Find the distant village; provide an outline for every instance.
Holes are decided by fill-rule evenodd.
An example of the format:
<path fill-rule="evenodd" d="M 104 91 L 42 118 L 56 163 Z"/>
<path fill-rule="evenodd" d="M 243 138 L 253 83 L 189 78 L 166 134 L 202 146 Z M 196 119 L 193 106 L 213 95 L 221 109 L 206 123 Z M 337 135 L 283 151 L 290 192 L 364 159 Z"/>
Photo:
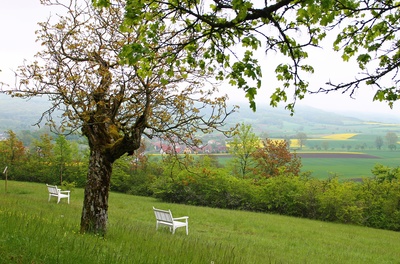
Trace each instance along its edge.
<path fill-rule="evenodd" d="M 204 140 L 203 145 L 196 147 L 189 147 L 185 145 L 181 144 L 171 144 L 171 142 L 154 139 L 150 141 L 148 140 L 145 141 L 146 149 L 147 152 L 164 154 L 168 153 L 185 154 L 194 154 L 217 153 L 224 153 L 228 152 L 228 148 L 227 144 L 230 140 L 223 136 L 214 135 L 208 139 Z M 7 140 L 7 133 L 0 133 L 0 141 Z"/>
<path fill-rule="evenodd" d="M 185 145 L 171 145 L 171 142 L 153 141 L 151 143 L 151 150 L 147 146 L 147 150 L 157 152 L 161 154 L 169 153 L 186 154 L 197 154 L 220 153 L 224 153 L 228 152 L 227 141 L 221 138 L 222 139 L 210 139 L 202 145 L 198 147 L 189 147 Z"/>
<path fill-rule="evenodd" d="M 214 141 L 216 140 L 209 140 L 206 144 L 199 147 L 194 148 L 192 147 L 188 147 L 184 145 L 179 145 L 173 146 L 170 144 L 165 144 L 160 142 L 152 143 L 152 147 L 153 146 L 155 151 L 160 152 L 160 154 L 169 153 L 175 152 L 175 153 L 179 154 L 186 153 L 184 154 L 205 153 L 225 153 L 227 152 L 227 148 L 226 144 L 219 142 Z"/>

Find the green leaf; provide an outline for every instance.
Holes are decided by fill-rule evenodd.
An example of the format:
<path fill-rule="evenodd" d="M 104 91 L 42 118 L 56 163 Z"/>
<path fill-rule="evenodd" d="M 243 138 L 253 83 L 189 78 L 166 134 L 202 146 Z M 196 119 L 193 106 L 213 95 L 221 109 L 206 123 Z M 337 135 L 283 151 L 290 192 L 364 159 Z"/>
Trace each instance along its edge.
<path fill-rule="evenodd" d="M 111 3 L 109 0 L 92 0 L 92 3 L 94 7 L 108 7 L 106 8 L 110 7 Z"/>

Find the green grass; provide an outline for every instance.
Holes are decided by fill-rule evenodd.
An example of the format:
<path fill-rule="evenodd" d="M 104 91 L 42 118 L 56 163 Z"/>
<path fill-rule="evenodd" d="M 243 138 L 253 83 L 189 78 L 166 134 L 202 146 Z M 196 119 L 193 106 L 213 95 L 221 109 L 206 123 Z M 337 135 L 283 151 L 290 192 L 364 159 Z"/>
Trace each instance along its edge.
<path fill-rule="evenodd" d="M 381 150 L 375 150 L 367 149 L 365 150 L 353 150 L 349 152 L 364 153 L 370 155 L 377 156 L 379 159 L 351 158 L 303 158 L 302 161 L 303 166 L 301 171 L 311 171 L 313 177 L 320 179 L 325 179 L 332 175 L 336 175 L 341 179 L 353 179 L 373 176 L 371 170 L 378 163 L 386 166 L 393 167 L 399 166 L 399 159 L 400 153 L 399 151 Z M 226 154 L 227 155 L 216 155 L 220 164 L 227 166 L 232 158 L 232 157 Z M 321 150 L 321 151 L 306 149 L 302 150 L 310 153 L 310 151 L 318 153 L 335 152 L 340 152 L 347 153 L 348 151 L 338 148 L 326 151 Z M 296 152 L 300 153 L 303 151 L 298 151 Z"/>
<path fill-rule="evenodd" d="M 371 171 L 375 165 L 379 163 L 391 167 L 395 167 L 399 166 L 399 161 L 398 159 L 400 154 L 398 151 L 376 150 L 365 150 L 360 152 L 378 157 L 378 159 L 352 158 L 303 158 L 302 161 L 303 166 L 302 171 L 311 171 L 314 178 L 325 179 L 335 173 L 340 179 L 352 179 L 356 178 L 369 177 L 373 176 Z"/>
<path fill-rule="evenodd" d="M 70 206 L 63 200 L 59 205 L 54 201 L 47 202 L 47 190 L 43 184 L 8 181 L 8 194 L 1 188 L 0 193 L 0 263 L 396 263 L 400 258 L 400 233 L 382 230 L 273 215 L 239 211 L 234 211 L 163 203 L 151 198 L 133 196 L 115 193 L 110 193 L 108 233 L 105 238 L 91 235 L 83 235 L 78 233 L 83 194 L 83 190 L 77 189 L 73 191 Z M 178 229 L 174 236 L 166 228 L 156 231 L 152 206 L 166 209 L 170 208 L 175 216 L 189 215 L 189 236 L 185 235 L 184 229 Z M 0 181 L 0 187 L 4 186 L 4 181 Z"/>
<path fill-rule="evenodd" d="M 352 159 L 336 158 L 332 159 L 326 158 L 306 158 L 302 159 L 303 166 L 302 171 L 311 171 L 313 177 L 320 179 L 325 179 L 332 175 L 337 175 L 341 179 L 351 179 L 358 178 L 369 177 L 373 176 L 370 170 L 376 165 L 374 164 L 380 163 L 381 160 L 377 159 L 364 159 L 350 158 Z"/>

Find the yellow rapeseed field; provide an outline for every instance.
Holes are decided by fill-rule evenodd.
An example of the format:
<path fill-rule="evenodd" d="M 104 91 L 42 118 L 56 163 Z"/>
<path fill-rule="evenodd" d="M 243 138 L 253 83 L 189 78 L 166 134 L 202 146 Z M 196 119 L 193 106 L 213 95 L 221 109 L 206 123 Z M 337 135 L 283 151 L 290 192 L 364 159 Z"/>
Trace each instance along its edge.
<path fill-rule="evenodd" d="M 292 148 L 299 148 L 300 146 L 298 139 L 289 139 L 289 147 Z M 286 139 L 281 139 L 275 138 L 277 139 L 272 139 L 273 141 L 278 142 L 284 141 Z"/>
<path fill-rule="evenodd" d="M 296 139 L 290 139 L 290 148 L 299 148 L 300 146 L 299 141 Z"/>
<path fill-rule="evenodd" d="M 364 122 L 364 124 L 371 125 L 387 126 L 400 126 L 400 124 L 396 123 L 389 123 L 373 122 Z"/>
<path fill-rule="evenodd" d="M 346 140 L 351 138 L 357 135 L 357 133 L 344 133 L 340 134 L 334 134 L 321 137 L 324 139 L 339 140 Z"/>

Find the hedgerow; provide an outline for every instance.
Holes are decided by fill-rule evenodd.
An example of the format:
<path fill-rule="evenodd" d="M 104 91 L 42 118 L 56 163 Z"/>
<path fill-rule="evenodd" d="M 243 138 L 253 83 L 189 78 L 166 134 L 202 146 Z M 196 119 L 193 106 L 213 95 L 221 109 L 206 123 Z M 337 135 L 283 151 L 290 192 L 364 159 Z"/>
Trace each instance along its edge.
<path fill-rule="evenodd" d="M 307 218 L 333 222 L 337 222 L 391 230 L 400 231 L 400 183 L 399 179 L 384 180 L 380 177 L 364 179 L 361 183 L 352 181 L 340 182 L 338 178 L 334 177 L 324 180 L 292 175 L 281 175 L 262 180 L 246 179 L 241 179 L 231 176 L 225 169 L 207 168 L 197 166 L 196 170 L 191 172 L 182 170 L 157 177 L 152 186 L 154 196 L 166 202 L 181 203 L 230 209 L 255 211 Z"/>

